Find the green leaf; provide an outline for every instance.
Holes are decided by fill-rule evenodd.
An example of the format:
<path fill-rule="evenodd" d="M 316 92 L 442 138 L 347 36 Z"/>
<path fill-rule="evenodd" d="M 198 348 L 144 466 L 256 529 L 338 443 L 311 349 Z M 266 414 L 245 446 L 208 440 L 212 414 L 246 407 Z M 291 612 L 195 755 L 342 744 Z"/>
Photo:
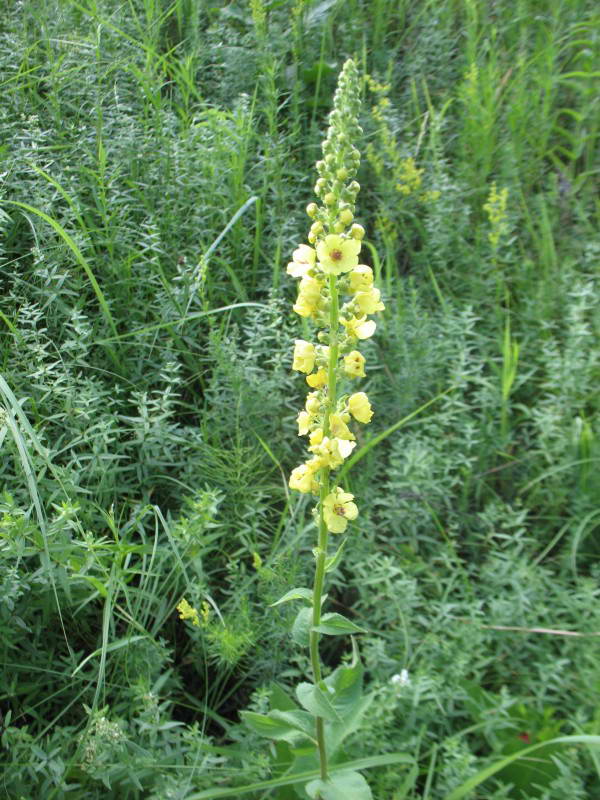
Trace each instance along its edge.
<path fill-rule="evenodd" d="M 326 781 L 319 779 L 310 782 L 306 787 L 306 791 L 310 798 L 315 798 L 319 797 L 322 800 L 348 800 L 350 797 L 353 800 L 372 800 L 372 793 L 365 779 L 360 773 L 352 771 L 335 773 Z"/>
<path fill-rule="evenodd" d="M 313 631 L 329 635 L 340 635 L 356 633 L 366 633 L 366 631 L 340 614 L 331 612 L 323 615 L 321 622 L 318 626 L 311 627 Z"/>
<path fill-rule="evenodd" d="M 297 710 L 297 705 L 282 687 L 276 683 L 270 685 L 269 694 L 270 707 L 272 710 L 287 711 Z"/>
<path fill-rule="evenodd" d="M 299 730 L 297 725 L 292 726 L 287 721 L 270 716 L 248 711 L 242 711 L 240 715 L 246 725 L 257 734 L 276 740 L 293 741 L 297 739 L 299 735 Z"/>
<path fill-rule="evenodd" d="M 316 743 L 316 737 L 315 720 L 313 715 L 305 711 L 288 711 L 270 710 L 269 717 L 287 724 L 296 730 L 307 736 Z"/>
<path fill-rule="evenodd" d="M 364 714 L 371 704 L 375 695 L 371 693 L 365 696 L 361 696 L 350 705 L 345 705 L 342 711 L 339 704 L 334 700 L 334 707 L 343 717 L 341 722 L 337 723 L 326 723 L 325 728 L 325 735 L 328 752 L 332 755 L 337 752 L 345 739 L 351 734 L 360 728 Z"/>
<path fill-rule="evenodd" d="M 324 567 L 325 573 L 328 573 L 334 570 L 340 562 L 344 547 L 347 541 L 347 537 L 342 540 L 334 555 L 326 559 Z"/>
<path fill-rule="evenodd" d="M 291 633 L 292 639 L 296 644 L 302 647 L 308 647 L 309 643 L 309 637 L 312 620 L 312 608 L 308 607 L 303 607 L 298 613 L 293 624 Z"/>
<path fill-rule="evenodd" d="M 270 607 L 274 607 L 287 602 L 298 599 L 304 599 L 312 602 L 313 593 L 311 589 L 302 587 L 292 589 L 285 594 L 278 600 L 275 602 L 270 604 Z"/>
<path fill-rule="evenodd" d="M 296 688 L 296 695 L 302 707 L 314 715 L 332 722 L 340 722 L 341 718 L 335 709 L 326 693 L 318 686 L 307 683 L 300 683 Z M 323 687 L 326 684 L 322 683 Z"/>

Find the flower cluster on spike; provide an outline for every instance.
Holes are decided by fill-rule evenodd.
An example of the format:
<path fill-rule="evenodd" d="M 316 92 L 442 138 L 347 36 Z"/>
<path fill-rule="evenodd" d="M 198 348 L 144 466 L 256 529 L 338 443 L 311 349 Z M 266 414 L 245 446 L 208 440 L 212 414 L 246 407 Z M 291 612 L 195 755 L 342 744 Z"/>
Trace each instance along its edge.
<path fill-rule="evenodd" d="M 348 424 L 353 420 L 365 424 L 370 422 L 373 413 L 365 392 L 339 393 L 338 388 L 343 380 L 352 381 L 365 376 L 365 359 L 358 349 L 358 342 L 373 336 L 377 324 L 368 317 L 384 309 L 379 290 L 373 286 L 373 273 L 370 267 L 359 263 L 364 229 L 354 222 L 356 196 L 361 188 L 355 178 L 361 157 L 353 143 L 362 132 L 357 122 L 359 107 L 359 81 L 356 65 L 348 59 L 340 75 L 326 138 L 322 145 L 323 157 L 316 165 L 319 176 L 314 190 L 321 203 L 309 203 L 306 214 L 313 220 L 308 236 L 308 244 L 299 245 L 286 272 L 299 280 L 298 296 L 293 308 L 299 315 L 312 321 L 316 329 L 315 342 L 296 339 L 293 357 L 293 369 L 305 374 L 310 391 L 304 408 L 298 415 L 299 436 L 308 436 L 310 458 L 292 471 L 289 484 L 293 490 L 320 495 L 320 514 L 330 532 L 339 533 L 359 514 L 352 495 L 330 483 L 330 472 L 342 465 L 355 446 L 355 436 Z"/>

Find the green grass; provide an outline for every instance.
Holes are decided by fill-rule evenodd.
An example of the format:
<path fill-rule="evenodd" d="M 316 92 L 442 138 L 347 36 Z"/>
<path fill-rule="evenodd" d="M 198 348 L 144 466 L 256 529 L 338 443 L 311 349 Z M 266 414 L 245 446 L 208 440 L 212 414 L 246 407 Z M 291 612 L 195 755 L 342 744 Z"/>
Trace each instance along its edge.
<path fill-rule="evenodd" d="M 294 289 L 284 270 L 295 246 L 305 239 L 317 159 L 338 71 L 348 55 L 386 91 L 364 84 L 358 221 L 367 229 L 366 258 L 376 271 L 387 309 L 367 347 L 368 391 L 377 416 L 356 447 L 357 467 L 343 478 L 361 501 L 361 515 L 328 592 L 330 607 L 370 631 L 358 642 L 373 700 L 361 728 L 346 744 L 347 760 L 371 764 L 367 773 L 375 799 L 593 798 L 598 784 L 599 572 L 598 262 L 599 16 L 591 1 L 498 3 L 366 0 L 199 3 L 188 0 L 31 0 L 7 7 L 0 23 L 1 126 L 0 267 L 0 797 L 149 798 L 237 795 L 284 800 L 298 797 L 262 740 L 240 725 L 240 710 L 264 711 L 273 693 L 307 675 L 307 657 L 290 639 L 293 611 L 268 605 L 309 579 L 313 522 L 304 499 L 288 491 L 286 481 L 300 454 L 294 421 L 304 390 L 290 369 L 293 340 L 306 332 L 291 310 Z M 506 229 L 494 249 L 485 205 L 493 182 L 508 190 Z M 179 622 L 174 608 L 183 595 L 208 615 L 200 630 Z M 396 188 L 410 157 L 421 174 L 408 194 Z M 323 655 L 332 667 L 348 654 L 333 645 Z M 389 682 L 402 668 L 410 671 L 408 686 Z M 539 628 L 577 632 L 582 636 L 536 633 Z M 530 744 L 533 759 L 513 758 Z"/>

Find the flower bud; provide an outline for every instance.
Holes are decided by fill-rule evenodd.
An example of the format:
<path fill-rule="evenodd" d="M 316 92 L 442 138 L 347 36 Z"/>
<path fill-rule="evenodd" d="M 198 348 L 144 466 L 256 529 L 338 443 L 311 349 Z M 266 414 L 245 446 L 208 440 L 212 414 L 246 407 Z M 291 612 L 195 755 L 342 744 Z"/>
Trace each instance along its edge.
<path fill-rule="evenodd" d="M 350 235 L 353 239 L 362 240 L 365 235 L 365 231 L 363 227 L 359 224 L 354 223 L 350 230 Z"/>
<path fill-rule="evenodd" d="M 315 217 L 318 211 L 318 207 L 316 203 L 312 202 L 307 205 L 306 210 L 307 215 L 312 219 Z"/>
<path fill-rule="evenodd" d="M 341 211 L 339 215 L 339 219 L 341 223 L 345 226 L 349 225 L 353 220 L 353 214 L 349 207 L 344 207 Z"/>
<path fill-rule="evenodd" d="M 334 205 L 336 201 L 336 197 L 334 193 L 332 192 L 328 192 L 324 197 L 323 199 L 326 205 Z"/>
<path fill-rule="evenodd" d="M 336 171 L 336 178 L 341 181 L 344 181 L 348 176 L 348 171 L 344 166 Z"/>
<path fill-rule="evenodd" d="M 336 159 L 334 154 L 333 153 L 329 153 L 325 158 L 325 162 L 328 166 L 332 166 L 334 163 Z"/>

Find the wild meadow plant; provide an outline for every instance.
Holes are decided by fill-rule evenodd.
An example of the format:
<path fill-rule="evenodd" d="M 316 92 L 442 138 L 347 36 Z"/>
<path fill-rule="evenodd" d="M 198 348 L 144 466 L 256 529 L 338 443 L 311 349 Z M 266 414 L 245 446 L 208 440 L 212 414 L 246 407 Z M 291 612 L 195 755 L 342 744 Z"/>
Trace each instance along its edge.
<path fill-rule="evenodd" d="M 365 375 L 365 358 L 357 348 L 359 341 L 372 337 L 377 324 L 367 317 L 384 309 L 371 268 L 358 262 L 365 230 L 354 221 L 356 198 L 360 188 L 355 178 L 361 157 L 354 143 L 362 132 L 358 124 L 359 98 L 359 75 L 353 60 L 347 60 L 340 75 L 326 138 L 322 145 L 323 157 L 316 165 L 319 176 L 314 190 L 321 203 L 309 203 L 306 214 L 313 220 L 306 243 L 296 249 L 286 272 L 301 281 L 293 311 L 316 326 L 315 341 L 296 339 L 293 356 L 293 369 L 305 375 L 310 390 L 303 410 L 297 415 L 298 435 L 308 437 L 309 458 L 290 473 L 289 488 L 318 498 L 313 511 L 319 538 L 313 552 L 316 561 L 313 589 L 302 587 L 292 589 L 273 605 L 299 599 L 311 604 L 300 610 L 293 627 L 295 641 L 309 644 L 312 682 L 300 682 L 295 693 L 301 709 L 273 709 L 267 716 L 248 711 L 243 714 L 246 723 L 258 733 L 294 744 L 299 739 L 309 739 L 317 749 L 320 777 L 305 786 L 308 797 L 326 800 L 350 795 L 358 800 L 372 796 L 363 775 L 353 769 L 330 770 L 330 758 L 336 756 L 343 739 L 356 728 L 371 698 L 361 696 L 361 670 L 355 647 L 353 664 L 340 667 L 325 679 L 318 646 L 321 635 L 342 635 L 362 632 L 357 625 L 337 612 L 323 612 L 325 576 L 338 566 L 346 540 L 330 556 L 329 534 L 342 534 L 359 513 L 354 496 L 336 483 L 333 474 L 356 447 L 356 437 L 349 426 L 353 419 L 366 425 L 374 415 L 366 392 L 343 392 L 343 380 L 353 382 Z M 306 756 L 296 756 L 296 767 L 307 766 Z"/>

